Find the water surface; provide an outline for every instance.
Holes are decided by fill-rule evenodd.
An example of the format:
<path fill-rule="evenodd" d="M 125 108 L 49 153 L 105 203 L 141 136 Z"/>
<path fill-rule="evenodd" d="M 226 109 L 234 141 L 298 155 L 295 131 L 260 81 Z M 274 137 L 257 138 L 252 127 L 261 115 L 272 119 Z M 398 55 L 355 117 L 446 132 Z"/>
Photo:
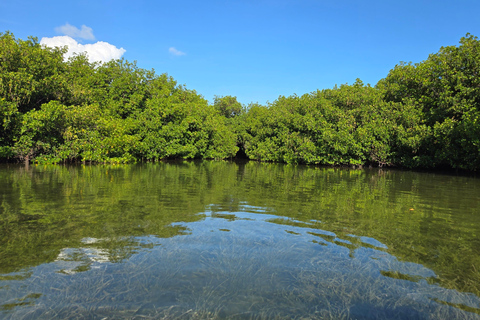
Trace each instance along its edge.
<path fill-rule="evenodd" d="M 0 166 L 0 319 L 224 319 L 318 318 L 323 319 L 480 319 L 480 181 L 475 177 L 376 169 L 356 170 L 257 163 L 209 162 L 184 162 L 114 166 Z"/>

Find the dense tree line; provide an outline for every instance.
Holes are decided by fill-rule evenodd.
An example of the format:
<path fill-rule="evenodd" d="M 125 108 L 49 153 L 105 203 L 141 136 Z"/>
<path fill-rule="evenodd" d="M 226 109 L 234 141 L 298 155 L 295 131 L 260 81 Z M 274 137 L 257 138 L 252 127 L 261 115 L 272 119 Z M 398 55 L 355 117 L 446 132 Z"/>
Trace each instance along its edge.
<path fill-rule="evenodd" d="M 92 63 L 83 54 L 63 61 L 65 49 L 41 47 L 36 38 L 22 40 L 7 32 L 0 35 L 0 158 L 6 160 L 48 162 L 80 161 L 115 162 L 154 161 L 163 159 L 184 158 L 222 159 L 234 157 L 239 151 L 250 159 L 292 163 L 335 165 L 394 165 L 415 168 L 456 168 L 474 170 L 480 169 L 480 41 L 468 33 L 457 46 L 442 47 L 439 52 L 416 64 L 401 62 L 373 87 L 358 80 L 353 84 L 317 91 L 299 96 L 281 97 L 265 106 L 254 104 L 243 106 L 234 96 L 216 97 L 212 106 L 195 91 L 179 85 L 166 74 L 158 75 L 121 59 L 102 64 Z"/>
<path fill-rule="evenodd" d="M 135 63 L 119 60 L 102 64 L 90 63 L 84 54 L 63 61 L 64 49 L 43 48 L 34 37 L 24 41 L 16 38 L 10 33 L 0 35 L 0 117 L 1 123 L 0 158 L 18 159 L 24 161 L 53 162 L 67 161 L 130 162 L 138 160 L 156 160 L 174 158 L 205 158 L 220 159 L 234 156 L 237 152 L 236 135 L 228 128 L 226 118 L 213 106 L 194 91 L 177 84 L 173 79 L 165 74 L 160 75 L 137 67 Z"/>

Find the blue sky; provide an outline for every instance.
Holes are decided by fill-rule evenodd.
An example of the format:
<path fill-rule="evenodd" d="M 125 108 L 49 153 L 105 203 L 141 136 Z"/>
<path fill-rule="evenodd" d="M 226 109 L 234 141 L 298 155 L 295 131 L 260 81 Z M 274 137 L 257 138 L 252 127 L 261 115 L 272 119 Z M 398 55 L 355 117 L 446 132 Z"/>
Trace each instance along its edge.
<path fill-rule="evenodd" d="M 480 37 L 480 0 L 434 1 L 383 1 L 243 0 L 211 1 L 185 0 L 170 1 L 122 0 L 112 1 L 0 0 L 0 32 L 11 31 L 18 38 L 25 39 L 30 35 L 46 39 L 69 35 L 82 48 L 95 44 L 103 51 L 108 44 L 129 61 L 136 60 L 139 67 L 155 70 L 157 74 L 167 73 L 189 89 L 194 89 L 211 102 L 215 95 L 234 95 L 243 103 L 258 102 L 262 104 L 276 100 L 281 95 L 302 94 L 346 83 L 352 84 L 357 77 L 373 86 L 401 61 L 420 62 L 439 50 L 441 46 L 456 45 L 467 32 Z"/>

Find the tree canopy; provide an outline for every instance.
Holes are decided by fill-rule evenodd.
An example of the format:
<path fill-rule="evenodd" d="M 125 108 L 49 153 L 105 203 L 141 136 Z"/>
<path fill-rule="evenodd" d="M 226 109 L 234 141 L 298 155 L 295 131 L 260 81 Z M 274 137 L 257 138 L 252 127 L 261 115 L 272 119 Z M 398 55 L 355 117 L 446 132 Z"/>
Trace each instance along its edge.
<path fill-rule="evenodd" d="M 165 159 L 221 159 L 234 157 L 239 151 L 251 160 L 330 165 L 392 165 L 413 168 L 456 168 L 474 170 L 480 169 L 480 41 L 468 33 L 457 46 L 444 47 L 420 63 L 400 63 L 373 87 L 365 84 L 359 79 L 351 85 L 346 84 L 301 95 L 283 96 L 265 106 L 255 103 L 245 106 L 238 102 L 236 96 L 215 96 L 212 105 L 194 90 L 188 89 L 166 74 L 157 75 L 153 70 L 145 70 L 123 59 L 102 63 L 90 63 L 85 55 L 77 55 L 64 61 L 65 48 L 50 48 L 41 46 L 36 38 L 16 39 L 11 32 L 0 33 L 0 160 L 8 161 L 47 162 L 51 163 L 87 161 L 96 162 L 118 162 L 155 161 Z"/>
<path fill-rule="evenodd" d="M 174 158 L 188 159 L 193 158 L 221 159 L 235 156 L 237 150 L 236 137 L 227 126 L 225 117 L 196 92 L 178 84 L 166 74 L 157 75 L 152 71 L 142 69 L 124 60 L 113 60 L 104 64 L 90 63 L 85 55 L 78 55 L 66 61 L 62 60 L 65 49 L 41 47 L 36 38 L 25 40 L 17 39 L 9 32 L 0 35 L 0 117 L 1 123 L 0 158 L 42 162 L 81 161 L 108 162 L 130 162 L 140 160 L 156 160 Z"/>

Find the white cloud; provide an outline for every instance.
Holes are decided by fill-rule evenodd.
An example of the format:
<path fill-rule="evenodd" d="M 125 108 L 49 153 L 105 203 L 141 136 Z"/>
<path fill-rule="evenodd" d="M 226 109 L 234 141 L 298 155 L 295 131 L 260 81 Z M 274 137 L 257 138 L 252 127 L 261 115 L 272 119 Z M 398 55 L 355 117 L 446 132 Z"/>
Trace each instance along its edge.
<path fill-rule="evenodd" d="M 89 61 L 92 62 L 97 61 L 101 62 L 105 62 L 109 61 L 113 59 L 118 59 L 127 51 L 121 47 L 120 49 L 111 44 L 107 43 L 108 42 L 99 41 L 93 44 L 86 44 L 84 45 L 79 43 L 70 36 L 57 36 L 52 38 L 44 37 L 41 39 L 40 44 L 50 47 L 59 47 L 68 46 L 68 50 L 65 56 L 65 60 L 72 56 L 76 53 L 81 53 L 86 52 L 88 56 Z"/>
<path fill-rule="evenodd" d="M 176 56 L 179 56 L 186 55 L 186 53 L 178 50 L 176 48 L 172 47 L 170 47 L 169 50 L 170 53 Z"/>
<path fill-rule="evenodd" d="M 95 36 L 93 34 L 93 29 L 84 25 L 81 26 L 81 29 L 76 28 L 78 27 L 73 26 L 68 23 L 64 25 L 59 27 L 54 28 L 56 32 L 74 38 L 78 38 L 88 40 L 95 40 Z"/>

